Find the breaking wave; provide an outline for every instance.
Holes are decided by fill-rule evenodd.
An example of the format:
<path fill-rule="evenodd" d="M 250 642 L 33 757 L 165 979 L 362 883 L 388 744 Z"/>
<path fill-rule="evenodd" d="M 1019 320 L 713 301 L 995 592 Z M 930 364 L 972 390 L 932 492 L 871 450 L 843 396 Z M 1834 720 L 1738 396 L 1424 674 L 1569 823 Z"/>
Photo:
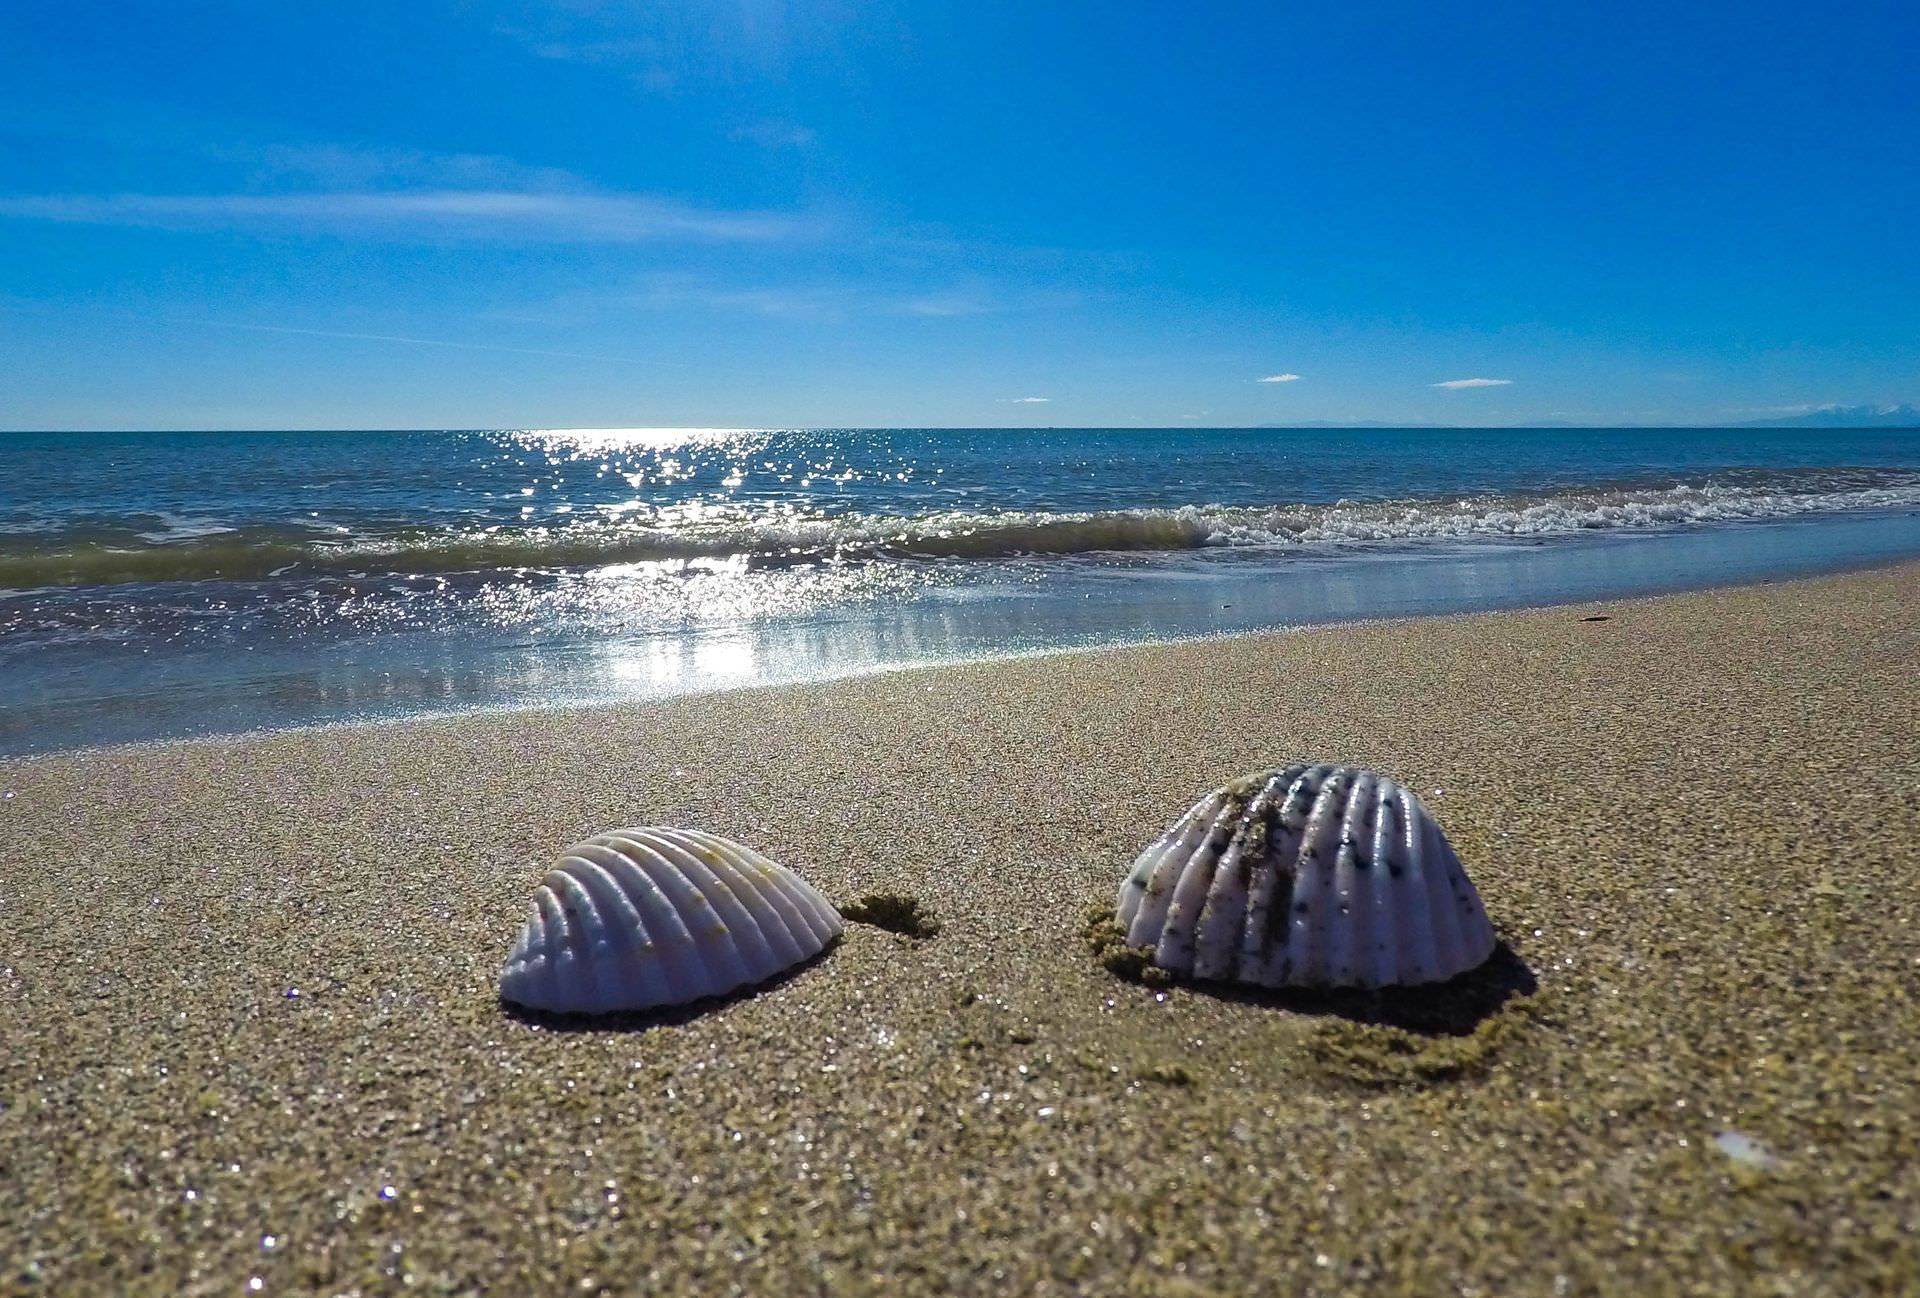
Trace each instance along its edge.
<path fill-rule="evenodd" d="M 525 569 L 564 569 L 665 561 L 726 560 L 767 567 L 876 558 L 983 561 L 1016 556 L 1195 550 L 1216 547 L 1300 547 L 1549 536 L 1613 530 L 1646 530 L 1867 509 L 1920 506 L 1920 470 L 1819 469 L 1739 474 L 1697 483 L 1569 488 L 1546 493 L 1253 506 L 1208 505 L 1082 513 L 954 512 L 902 517 L 862 513 L 808 514 L 742 504 L 549 526 L 399 530 L 366 535 L 271 527 L 179 527 L 102 539 L 29 534 L 31 545 L 0 545 L 0 588 L 22 590 L 45 587 L 372 574 L 436 574 Z"/>

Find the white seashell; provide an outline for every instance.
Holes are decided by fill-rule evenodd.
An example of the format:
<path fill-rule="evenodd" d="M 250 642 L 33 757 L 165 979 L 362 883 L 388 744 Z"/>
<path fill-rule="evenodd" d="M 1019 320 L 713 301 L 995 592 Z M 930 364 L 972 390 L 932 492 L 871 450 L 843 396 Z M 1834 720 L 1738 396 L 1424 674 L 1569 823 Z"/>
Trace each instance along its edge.
<path fill-rule="evenodd" d="M 639 1010 L 717 996 L 770 978 L 822 952 L 842 931 L 842 918 L 822 896 L 788 869 L 731 840 L 698 831 L 649 826 L 608 832 L 568 848 L 534 894 L 530 917 L 500 976 L 501 998 L 546 1012 L 586 1014 Z"/>
<path fill-rule="evenodd" d="M 1267 986 L 1380 986 L 1440 982 L 1479 965 L 1492 954 L 1497 941 L 1477 893 L 1436 822 L 1411 791 L 1368 771 L 1331 764 L 1302 765 L 1243 777 L 1206 796 L 1138 857 L 1119 891 L 1117 919 L 1131 948 L 1153 948 L 1153 964 L 1174 974 Z"/>

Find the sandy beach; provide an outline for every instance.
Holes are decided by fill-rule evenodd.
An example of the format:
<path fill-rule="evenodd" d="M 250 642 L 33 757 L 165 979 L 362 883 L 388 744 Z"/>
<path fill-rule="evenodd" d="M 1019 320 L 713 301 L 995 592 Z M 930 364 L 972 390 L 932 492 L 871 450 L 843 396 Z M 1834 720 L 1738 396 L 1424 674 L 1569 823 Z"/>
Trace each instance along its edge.
<path fill-rule="evenodd" d="M 1920 564 L 1845 576 L 1639 601 L 1251 636 L 960 666 L 592 711 L 493 714 L 90 752 L 0 764 L 0 1293 L 995 1293 L 1906 1294 L 1920 1282 Z M 1369 765 L 1418 789 L 1455 843 L 1512 955 L 1502 991 L 1444 1033 L 1392 999 L 1245 998 L 1123 981 L 1096 962 L 1079 931 L 1139 849 L 1201 794 L 1229 777 L 1311 756 Z M 648 822 L 698 826 L 754 844 L 841 902 L 875 890 L 917 897 L 943 925 L 924 941 L 857 924 L 826 958 L 756 996 L 612 1030 L 558 1030 L 503 1014 L 494 981 L 546 861 L 590 832 Z"/>

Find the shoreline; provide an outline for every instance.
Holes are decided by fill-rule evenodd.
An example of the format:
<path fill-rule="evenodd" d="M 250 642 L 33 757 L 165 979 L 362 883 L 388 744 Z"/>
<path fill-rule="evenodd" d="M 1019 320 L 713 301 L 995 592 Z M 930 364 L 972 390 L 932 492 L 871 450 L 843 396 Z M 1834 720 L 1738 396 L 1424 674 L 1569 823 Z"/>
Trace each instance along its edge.
<path fill-rule="evenodd" d="M 1920 1282 L 1920 1085 L 1908 1065 L 1920 1031 L 1920 754 L 1920 563 L 1607 603 L 1593 623 L 1563 605 L 1075 650 L 589 708 L 489 712 L 41 754 L 0 764 L 0 912 L 25 940 L 0 965 L 0 1168 L 22 1193 L 0 1216 L 12 1271 L 0 1289 L 353 1290 L 726 1291 L 1334 1292 L 1358 1287 L 1566 1293 L 1895 1292 Z M 1102 970 L 1076 932 L 1138 850 L 1210 786 L 1308 754 L 1364 763 L 1419 789 L 1451 838 L 1533 988 L 1477 1014 L 1469 1036 L 1379 1026 L 1345 1006 L 1135 985 Z M 870 890 L 914 895 L 944 926 L 924 942 L 856 924 L 828 956 L 763 992 L 636 1029 L 555 1031 L 503 1015 L 492 985 L 543 863 L 586 833 L 634 823 L 691 823 L 760 847 L 841 903 Z"/>
<path fill-rule="evenodd" d="M 956 636 L 948 619 L 953 613 L 937 602 L 921 611 L 895 611 L 895 618 L 921 618 L 949 640 L 953 651 L 908 659 L 891 659 L 873 645 L 862 645 L 861 635 L 885 626 L 887 635 L 910 641 L 928 636 L 909 619 L 889 623 L 880 613 L 863 613 L 849 621 L 855 632 L 842 632 L 839 641 L 826 644 L 807 622 L 681 628 L 679 640 L 694 646 L 710 635 L 753 646 L 761 661 L 751 678 L 731 678 L 724 672 L 702 676 L 700 666 L 681 666 L 686 679 L 636 690 L 609 684 L 620 672 L 620 660 L 610 659 L 561 689 L 562 697 L 540 697 L 541 685 L 513 685 L 513 666 L 502 668 L 504 696 L 463 703 L 390 703 L 345 714 L 302 714 L 279 724 L 228 724 L 215 719 L 206 730 L 179 730 L 193 722 L 156 722 L 160 732 L 113 739 L 10 749 L 5 735 L 32 732 L 35 713 L 64 717 L 68 708 L 109 707 L 128 712 L 150 727 L 153 713 L 177 708 L 183 716 L 201 716 L 206 706 L 234 708 L 233 717 L 261 711 L 261 703 L 234 703 L 234 696 L 300 695 L 323 690 L 323 685 L 294 678 L 263 678 L 204 696 L 185 694 L 186 704 L 172 696 L 195 686 L 161 661 L 149 663 L 161 685 L 141 695 L 86 697 L 37 705 L 10 718 L 7 707 L 0 707 L 0 761 L 233 737 L 363 726 L 388 726 L 463 716 L 623 707 L 751 689 L 787 689 L 917 670 L 939 670 L 983 662 L 1015 662 L 1048 657 L 1187 643 L 1240 636 L 1272 636 L 1388 622 L 1406 622 L 1604 603 L 1628 603 L 1680 593 L 1704 593 L 1920 564 L 1920 554 L 1895 552 L 1820 556 L 1804 562 L 1808 570 L 1754 570 L 1733 580 L 1720 580 L 1726 573 L 1678 581 L 1662 572 L 1657 579 L 1644 573 L 1640 582 L 1612 577 L 1627 593 L 1602 585 L 1595 589 L 1524 588 L 1524 595 L 1543 595 L 1520 603 L 1490 602 L 1484 593 L 1466 600 L 1444 597 L 1433 607 L 1419 607 L 1419 596 L 1399 595 L 1403 608 L 1356 616 L 1337 616 L 1326 593 L 1313 594 L 1313 583 L 1320 575 L 1313 561 L 1276 570 L 1259 570 L 1196 586 L 1197 595 L 1183 590 L 1184 603 L 1153 605 L 1145 636 L 1134 636 L 1115 623 L 1104 630 L 1083 628 L 1076 639 L 1011 650 L 993 645 L 994 632 L 1028 638 L 1033 615 L 1014 604 L 997 614 L 970 606 L 966 615 L 982 622 L 969 633 L 981 649 L 968 652 L 966 637 Z M 1399 570 L 1401 588 L 1422 588 L 1413 578 L 1446 578 L 1455 560 L 1473 570 L 1474 556 L 1453 557 L 1442 552 L 1371 556 L 1373 578 Z M 1606 536 L 1562 539 L 1558 544 L 1576 551 L 1671 540 L 1660 535 Z M 1521 563 L 1533 552 L 1527 547 L 1487 547 L 1477 556 L 1480 563 Z M 1808 528 L 1809 520 L 1728 524 L 1735 535 L 1742 528 Z M 1051 600 L 1057 614 L 1080 611 L 1070 589 Z M 401 650 L 388 664 L 388 676 L 415 667 Z M 517 669 L 537 677 L 554 666 L 537 658 Z M 419 648 L 427 659 L 438 659 L 443 651 L 430 643 Z M 1136 592 L 1144 599 L 1153 593 L 1152 578 L 1138 578 L 1147 584 Z M 677 636 L 664 634 L 638 642 L 671 641 Z M 557 641 L 558 653 L 573 653 L 566 640 Z M 1104 591 L 1087 591 L 1084 599 L 1106 598 Z M 64 674 L 70 679 L 84 668 L 69 665 Z M 1835 524 L 1824 520 L 1810 524 L 1814 530 Z M 1223 594 L 1234 598 L 1226 606 L 1216 603 Z M 1235 609 L 1237 600 L 1239 612 L 1228 615 L 1214 609 Z M 84 734 L 84 724 L 66 723 Z M 1353 561 L 1336 561 L 1335 569 Z"/>

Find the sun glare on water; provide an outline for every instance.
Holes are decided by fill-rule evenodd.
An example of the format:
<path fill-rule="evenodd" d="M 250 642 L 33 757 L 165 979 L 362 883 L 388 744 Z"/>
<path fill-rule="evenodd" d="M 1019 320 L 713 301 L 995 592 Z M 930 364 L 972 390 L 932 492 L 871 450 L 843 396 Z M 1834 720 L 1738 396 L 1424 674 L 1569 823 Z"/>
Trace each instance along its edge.
<path fill-rule="evenodd" d="M 719 446 L 744 436 L 762 435 L 775 430 L 742 428 L 660 428 L 598 428 L 510 430 L 514 437 L 543 444 L 553 449 L 565 449 L 579 452 L 642 449 L 656 450 L 680 446 Z"/>

